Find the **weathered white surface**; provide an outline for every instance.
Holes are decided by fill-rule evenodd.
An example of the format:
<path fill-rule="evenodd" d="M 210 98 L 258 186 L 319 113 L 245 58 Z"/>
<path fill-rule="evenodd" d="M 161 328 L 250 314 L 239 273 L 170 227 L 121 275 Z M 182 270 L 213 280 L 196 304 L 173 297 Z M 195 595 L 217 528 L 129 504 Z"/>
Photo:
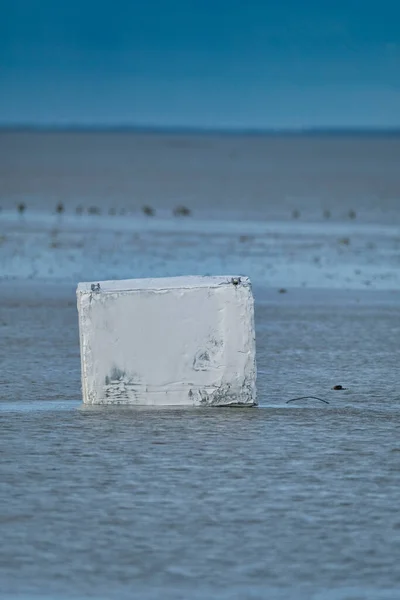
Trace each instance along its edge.
<path fill-rule="evenodd" d="M 108 404 L 220 406 L 227 405 L 256 404 L 256 387 L 254 304 L 249 278 L 226 277 L 184 277 L 100 282 L 100 291 L 92 291 L 92 283 L 79 283 L 77 292 L 80 332 L 83 398 L 87 404 Z"/>

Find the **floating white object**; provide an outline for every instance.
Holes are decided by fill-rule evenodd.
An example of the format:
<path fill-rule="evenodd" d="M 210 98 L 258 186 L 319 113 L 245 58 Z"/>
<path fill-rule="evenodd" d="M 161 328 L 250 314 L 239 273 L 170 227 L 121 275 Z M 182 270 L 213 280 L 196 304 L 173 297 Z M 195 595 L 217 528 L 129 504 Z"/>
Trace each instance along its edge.
<path fill-rule="evenodd" d="M 79 283 L 77 290 L 80 336 L 83 399 L 86 404 L 173 405 L 207 406 L 256 405 L 256 385 L 254 304 L 250 281 L 247 277 L 224 277 L 184 277 Z"/>

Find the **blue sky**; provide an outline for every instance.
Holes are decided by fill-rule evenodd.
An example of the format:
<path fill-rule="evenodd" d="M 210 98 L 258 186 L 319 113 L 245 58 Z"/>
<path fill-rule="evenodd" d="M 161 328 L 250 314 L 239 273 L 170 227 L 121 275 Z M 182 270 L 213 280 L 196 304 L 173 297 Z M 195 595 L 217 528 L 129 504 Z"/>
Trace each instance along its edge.
<path fill-rule="evenodd" d="M 272 1 L 266 0 L 184 0 L 112 1 L 0 0 L 0 123 L 131 125 L 248 128 L 335 127 L 400 127 L 400 2 L 385 0 L 372 3 L 367 0 Z"/>

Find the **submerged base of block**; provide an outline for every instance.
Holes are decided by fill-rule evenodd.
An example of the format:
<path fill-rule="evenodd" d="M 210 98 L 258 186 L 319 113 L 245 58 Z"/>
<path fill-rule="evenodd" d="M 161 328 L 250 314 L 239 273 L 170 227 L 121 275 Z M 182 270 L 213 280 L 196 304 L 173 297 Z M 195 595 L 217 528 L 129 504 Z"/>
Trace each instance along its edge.
<path fill-rule="evenodd" d="M 237 391 L 228 386 L 223 386 L 219 388 L 187 389 L 139 389 L 122 381 L 113 381 L 104 387 L 103 394 L 92 399 L 88 404 L 97 405 L 155 406 L 173 406 L 212 407 L 235 406 L 253 406 L 257 404 L 254 386 L 249 385 Z"/>

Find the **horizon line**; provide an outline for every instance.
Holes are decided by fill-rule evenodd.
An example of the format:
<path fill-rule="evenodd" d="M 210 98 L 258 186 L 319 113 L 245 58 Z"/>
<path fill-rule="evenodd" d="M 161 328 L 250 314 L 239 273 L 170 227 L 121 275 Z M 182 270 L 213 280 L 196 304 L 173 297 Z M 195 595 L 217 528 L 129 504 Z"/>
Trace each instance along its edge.
<path fill-rule="evenodd" d="M 0 132 L 10 132 L 65 133 L 69 132 L 74 133 L 134 133 L 157 134 L 198 135 L 238 135 L 242 136 L 307 135 L 400 135 L 400 126 L 385 127 L 379 126 L 362 126 L 352 127 L 348 126 L 300 127 L 281 127 L 277 128 L 267 127 L 263 128 L 245 127 L 212 127 L 190 126 L 139 125 L 129 124 L 81 124 L 77 123 L 65 124 L 37 124 L 31 123 L 9 124 L 0 122 Z"/>

